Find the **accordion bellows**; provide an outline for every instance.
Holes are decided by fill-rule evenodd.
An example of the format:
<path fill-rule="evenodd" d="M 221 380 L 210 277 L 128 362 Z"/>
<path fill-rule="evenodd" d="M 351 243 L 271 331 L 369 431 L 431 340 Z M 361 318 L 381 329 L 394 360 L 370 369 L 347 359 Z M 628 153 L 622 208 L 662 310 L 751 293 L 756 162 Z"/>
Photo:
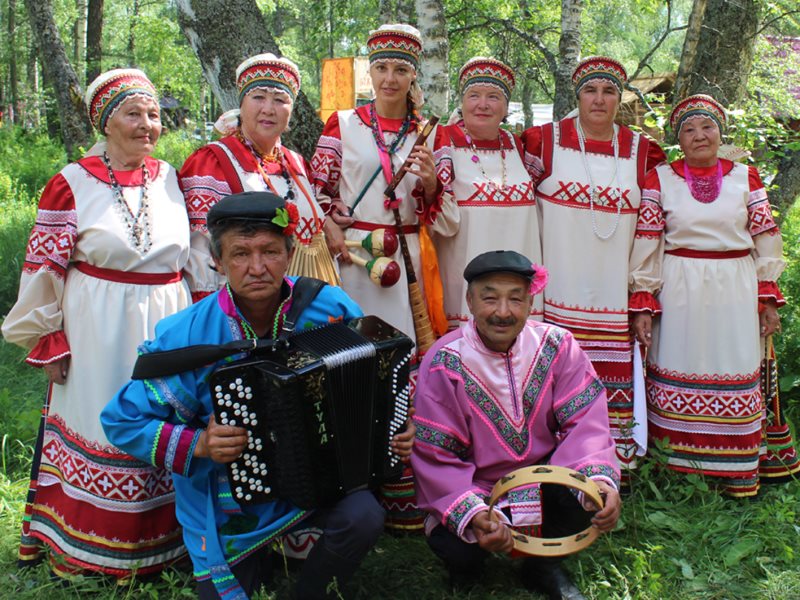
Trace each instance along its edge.
<path fill-rule="evenodd" d="M 409 367 L 414 343 L 406 336 L 375 316 L 356 318 L 348 324 L 336 323 L 305 331 L 290 337 L 288 347 L 225 365 L 214 372 L 210 380 L 216 418 L 219 423 L 244 427 L 248 430 L 248 444 L 241 457 L 227 466 L 234 501 L 243 505 L 266 502 L 279 498 L 290 501 L 301 509 L 310 509 L 330 505 L 348 492 L 360 489 L 375 489 L 383 483 L 401 477 L 403 464 L 390 448 L 391 437 L 404 429 L 410 406 Z"/>

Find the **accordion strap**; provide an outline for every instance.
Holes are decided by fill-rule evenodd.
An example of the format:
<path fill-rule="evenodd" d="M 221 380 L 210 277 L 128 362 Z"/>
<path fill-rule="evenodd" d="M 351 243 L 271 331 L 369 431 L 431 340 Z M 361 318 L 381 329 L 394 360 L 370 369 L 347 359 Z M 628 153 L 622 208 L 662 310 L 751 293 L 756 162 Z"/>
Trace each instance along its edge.
<path fill-rule="evenodd" d="M 292 300 L 291 305 L 283 320 L 283 325 L 280 333 L 278 339 L 283 342 L 293 333 L 297 320 L 305 309 L 308 308 L 326 284 L 326 282 L 315 278 L 300 276 L 295 282 L 292 289 Z"/>

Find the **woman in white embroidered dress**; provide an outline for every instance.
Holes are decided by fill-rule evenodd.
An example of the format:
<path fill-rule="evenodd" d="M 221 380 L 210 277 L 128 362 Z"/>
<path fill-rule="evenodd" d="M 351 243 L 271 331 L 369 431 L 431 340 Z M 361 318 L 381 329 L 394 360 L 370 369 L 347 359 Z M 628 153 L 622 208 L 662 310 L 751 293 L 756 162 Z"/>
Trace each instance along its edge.
<path fill-rule="evenodd" d="M 370 72 L 375 99 L 367 105 L 333 114 L 326 123 L 312 161 L 313 177 L 319 202 L 349 240 L 362 241 L 377 227 L 396 232 L 395 219 L 382 191 L 410 154 L 413 165 L 396 190 L 403 227 L 418 280 L 422 283 L 419 234 L 421 223 L 432 223 L 439 213 L 449 181 L 450 165 L 446 144 L 439 127 L 429 138 L 426 145 L 414 147 L 414 142 L 423 123 L 418 111 L 422 104 L 421 91 L 417 82 L 417 66 L 422 43 L 417 30 L 407 25 L 385 25 L 370 33 L 367 44 L 369 50 Z M 338 257 L 341 267 L 342 286 L 367 314 L 377 315 L 414 339 L 415 332 L 405 279 L 405 268 L 399 253 L 396 257 L 403 273 L 398 284 L 388 288 L 379 288 L 371 282 L 363 267 L 351 263 L 343 237 L 332 242 L 332 250 Z M 442 148 L 435 158 L 432 149 Z"/>
<path fill-rule="evenodd" d="M 754 496 L 759 489 L 758 471 L 764 413 L 760 387 L 760 359 L 759 339 L 780 329 L 777 307 L 785 303 L 776 283 L 783 269 L 782 240 L 757 169 L 717 158 L 725 121 L 725 109 L 710 96 L 696 95 L 677 103 L 669 119 L 685 157 L 650 171 L 645 182 L 631 264 L 631 306 L 637 310 L 633 328 L 642 345 L 649 346 L 647 384 L 650 437 L 669 440 L 668 466 L 678 471 L 701 473 L 719 478 L 724 491 L 733 496 Z M 651 315 L 660 313 L 654 323 Z"/>
<path fill-rule="evenodd" d="M 290 60 L 267 53 L 248 58 L 237 67 L 236 76 L 240 108 L 223 114 L 214 126 L 225 136 L 199 149 L 187 158 L 179 174 L 190 220 L 192 247 L 186 274 L 195 302 L 214 292 L 225 283 L 225 279 L 211 268 L 210 238 L 206 226 L 206 214 L 222 197 L 244 191 L 271 191 L 298 206 L 300 217 L 295 235 L 297 243 L 289 274 L 313 276 L 338 285 L 338 276 L 327 248 L 323 231 L 325 216 L 317 203 L 309 177 L 310 169 L 302 156 L 281 144 L 281 135 L 287 130 L 301 81 L 297 66 Z M 337 227 L 333 233 L 341 236 Z M 311 255 L 314 260 L 303 260 Z"/>
<path fill-rule="evenodd" d="M 439 236 L 435 237 L 444 289 L 444 305 L 449 327 L 453 329 L 466 323 L 471 315 L 466 301 L 466 283 L 462 275 L 467 263 L 476 256 L 501 247 L 529 257 L 537 264 L 541 264 L 541 246 L 534 185 L 523 163 L 521 141 L 516 136 L 500 127 L 508 112 L 508 105 L 515 82 L 514 72 L 509 66 L 493 58 L 475 57 L 467 62 L 458 73 L 461 98 L 460 119 L 444 128 L 451 142 L 453 200 L 457 205 L 457 234 L 451 237 Z M 536 296 L 529 315 L 538 320 L 543 319 L 541 297 Z"/>
<path fill-rule="evenodd" d="M 422 292 L 428 296 L 433 287 L 422 268 L 435 264 L 435 252 L 429 239 L 425 259 L 421 258 L 421 227 L 435 222 L 449 193 L 450 164 L 446 138 L 442 138 L 442 127 L 431 134 L 426 145 L 414 146 L 423 122 L 417 110 L 422 106 L 422 94 L 416 80 L 418 61 L 422 46 L 419 32 L 410 25 L 384 25 L 371 32 L 366 44 L 369 50 L 370 72 L 375 98 L 366 105 L 332 114 L 325 126 L 312 161 L 313 179 L 318 199 L 332 222 L 342 229 L 340 234 L 329 238 L 330 249 L 339 259 L 342 286 L 367 314 L 377 315 L 415 340 L 415 329 L 403 261 L 399 254 L 394 257 L 401 269 L 400 281 L 392 287 L 382 288 L 374 285 L 363 267 L 352 263 L 344 238 L 361 242 L 374 230 L 380 228 L 398 233 L 391 205 L 383 193 L 389 182 L 408 157 L 412 160 L 409 170 L 396 189 L 397 204 L 412 263 Z M 401 529 L 421 529 L 422 517 L 414 505 L 413 485 L 402 483 L 383 500 L 388 512 L 387 525 Z M 412 381 L 415 376 L 415 358 L 412 365 Z M 438 270 L 434 265 L 432 270 L 438 278 Z"/>
<path fill-rule="evenodd" d="M 41 197 L 37 219 L 30 238 L 17 301 L 1 328 L 6 339 L 29 349 L 28 364 L 45 369 L 50 381 L 35 456 L 20 550 L 20 564 L 35 564 L 41 557 L 42 544 L 49 546 L 53 571 L 61 576 L 86 570 L 121 577 L 158 571 L 185 553 L 174 509 L 171 475 L 120 452 L 108 442 L 99 422 L 100 411 L 130 376 L 140 342 L 153 336 L 156 322 L 190 304 L 189 292 L 180 275 L 190 252 L 188 219 L 174 168 L 150 157 L 161 131 L 158 99 L 153 85 L 140 70 L 122 69 L 101 74 L 86 91 L 86 102 L 94 126 L 107 137 L 95 153 L 69 165 L 49 181 Z"/>
<path fill-rule="evenodd" d="M 651 139 L 615 122 L 627 73 L 619 61 L 606 57 L 589 57 L 578 63 L 573 75 L 578 104 L 577 115 L 570 115 L 558 122 L 532 128 L 523 133 L 526 166 L 537 185 L 536 203 L 540 212 L 543 263 L 551 275 L 544 296 L 544 321 L 569 329 L 587 354 L 607 391 L 609 420 L 626 481 L 625 467 L 633 466 L 636 448 L 630 431 L 633 422 L 632 341 L 629 326 L 627 283 L 629 268 L 628 264 L 645 173 L 665 159 L 663 151 Z"/>

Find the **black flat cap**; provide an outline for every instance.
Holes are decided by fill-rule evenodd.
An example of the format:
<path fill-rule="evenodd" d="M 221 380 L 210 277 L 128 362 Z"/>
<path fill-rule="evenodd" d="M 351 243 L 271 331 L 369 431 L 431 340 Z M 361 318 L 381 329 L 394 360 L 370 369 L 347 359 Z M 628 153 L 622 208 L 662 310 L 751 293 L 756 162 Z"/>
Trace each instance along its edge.
<path fill-rule="evenodd" d="M 533 266 L 530 260 L 521 254 L 514 251 L 497 250 L 484 253 L 479 255 L 470 261 L 466 267 L 463 274 L 466 281 L 470 282 L 485 275 L 498 272 L 506 272 L 519 275 L 529 280 L 533 278 L 535 271 Z"/>
<path fill-rule="evenodd" d="M 278 210 L 286 208 L 284 199 L 271 192 L 265 191 L 250 191 L 227 196 L 221 200 L 210 209 L 207 215 L 207 225 L 210 227 L 223 222 L 230 221 L 255 222 L 275 225 L 275 229 L 282 230 L 282 226 L 272 221 L 278 214 Z"/>

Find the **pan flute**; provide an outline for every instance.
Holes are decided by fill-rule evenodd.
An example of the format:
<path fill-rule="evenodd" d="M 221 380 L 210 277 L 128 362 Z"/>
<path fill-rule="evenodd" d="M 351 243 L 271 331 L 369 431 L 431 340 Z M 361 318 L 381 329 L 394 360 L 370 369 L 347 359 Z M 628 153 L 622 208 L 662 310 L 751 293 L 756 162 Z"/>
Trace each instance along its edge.
<path fill-rule="evenodd" d="M 256 358 L 249 358 L 217 368 L 210 381 L 216 419 L 221 424 L 240 426 L 248 429 L 248 443 L 242 455 L 226 467 L 234 499 L 242 506 L 282 498 L 304 509 L 327 506 L 350 491 L 375 488 L 383 483 L 400 477 L 404 465 L 389 447 L 392 437 L 405 428 L 410 406 L 409 365 L 414 344 L 407 336 L 374 316 L 355 319 L 348 324 L 337 323 L 301 332 L 290 337 L 288 345 Z"/>

